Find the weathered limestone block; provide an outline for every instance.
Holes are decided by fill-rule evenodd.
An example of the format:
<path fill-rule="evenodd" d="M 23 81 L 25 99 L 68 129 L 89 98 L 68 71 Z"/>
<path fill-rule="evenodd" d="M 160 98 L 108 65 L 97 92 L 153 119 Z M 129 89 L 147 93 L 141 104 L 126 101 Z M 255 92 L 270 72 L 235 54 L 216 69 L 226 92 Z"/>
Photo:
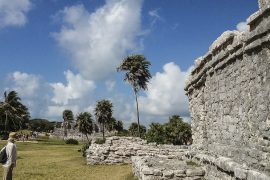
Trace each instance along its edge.
<path fill-rule="evenodd" d="M 270 4 L 270 1 L 268 0 L 259 0 L 259 8 L 262 8 Z"/>
<path fill-rule="evenodd" d="M 172 159 L 168 159 L 167 157 L 145 156 L 146 157 L 133 156 L 132 159 L 132 163 L 133 173 L 140 179 L 146 179 L 163 180 L 172 179 L 176 180 L 185 179 L 204 179 L 205 171 L 201 166 L 200 168 L 198 164 L 194 168 L 194 165 L 189 165 L 185 162 L 187 161 Z"/>

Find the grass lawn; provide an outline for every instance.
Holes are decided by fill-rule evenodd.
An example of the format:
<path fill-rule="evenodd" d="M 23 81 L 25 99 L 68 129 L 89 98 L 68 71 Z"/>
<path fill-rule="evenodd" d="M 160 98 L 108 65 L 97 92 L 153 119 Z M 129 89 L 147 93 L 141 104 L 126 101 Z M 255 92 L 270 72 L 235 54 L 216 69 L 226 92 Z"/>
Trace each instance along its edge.
<path fill-rule="evenodd" d="M 17 165 L 13 172 L 13 180 L 58 180 L 62 179 L 69 180 L 135 180 L 132 174 L 131 165 L 97 165 L 93 166 L 89 165 L 86 165 L 86 159 L 81 156 L 81 152 L 77 152 L 81 147 L 81 145 L 66 145 L 63 141 L 50 140 L 48 141 L 39 141 L 38 143 L 28 142 L 16 142 L 18 156 L 17 161 Z M 2 148 L 6 143 L 6 141 L 0 141 L 0 147 Z M 3 172 L 3 168 L 0 168 L 1 178 Z"/>

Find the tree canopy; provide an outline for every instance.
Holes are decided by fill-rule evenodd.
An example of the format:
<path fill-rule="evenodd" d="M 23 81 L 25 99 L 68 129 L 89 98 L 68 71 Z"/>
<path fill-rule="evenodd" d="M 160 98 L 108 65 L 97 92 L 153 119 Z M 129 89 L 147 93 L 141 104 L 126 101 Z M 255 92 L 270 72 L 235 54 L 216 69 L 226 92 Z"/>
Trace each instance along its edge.
<path fill-rule="evenodd" d="M 0 101 L 0 125 L 1 129 L 5 131 L 7 133 L 10 131 L 16 131 L 27 127 L 27 123 L 29 122 L 30 114 L 27 107 L 21 102 L 21 100 L 16 91 L 11 91 L 9 92 L 4 92 L 4 97 L 3 101 Z"/>
<path fill-rule="evenodd" d="M 103 139 L 105 139 L 104 130 L 105 132 L 105 127 L 111 124 L 112 119 L 113 107 L 112 102 L 109 100 L 104 100 L 106 99 L 98 101 L 97 102 L 94 112 L 95 112 L 95 116 L 98 123 L 102 125 Z"/>
<path fill-rule="evenodd" d="M 183 121 L 183 119 L 179 116 L 178 115 L 174 115 L 169 118 L 169 122 L 164 124 L 154 123 L 150 124 L 150 127 L 148 131 L 147 130 L 146 138 L 148 142 L 155 142 L 159 144 L 170 144 L 179 145 L 188 144 L 192 142 L 192 137 L 191 128 L 190 124 L 187 123 Z"/>
<path fill-rule="evenodd" d="M 130 135 L 133 136 L 139 137 L 139 135 L 140 133 L 141 137 L 144 137 L 146 132 L 146 127 L 142 125 L 140 125 L 140 126 L 139 130 L 140 128 L 140 132 L 139 134 L 137 130 L 138 129 L 138 125 L 137 123 L 133 123 L 129 126 L 128 130 Z"/>
<path fill-rule="evenodd" d="M 50 132 L 48 131 L 54 130 L 54 128 L 55 122 L 50 122 L 49 120 L 45 119 L 31 119 L 29 122 L 29 128 L 31 131 L 44 132 Z"/>
<path fill-rule="evenodd" d="M 92 134 L 94 128 L 93 123 L 93 121 L 92 114 L 88 112 L 82 112 L 84 113 L 80 113 L 77 117 L 76 124 L 77 129 L 78 127 L 79 132 L 84 133 L 82 134 L 86 135 L 88 142 L 90 142 L 88 136 L 88 134 Z"/>
<path fill-rule="evenodd" d="M 147 90 L 147 85 L 151 78 L 152 77 L 149 68 L 151 64 L 145 57 L 145 56 L 140 54 L 136 54 L 134 55 L 130 55 L 123 59 L 123 61 L 117 69 L 117 71 L 122 71 L 126 72 L 125 74 L 124 81 L 126 81 L 131 85 L 134 92 L 136 101 L 137 119 L 138 127 L 137 125 L 138 130 L 138 134 L 141 138 L 140 130 L 140 126 L 139 109 L 137 94 L 139 90 Z"/>

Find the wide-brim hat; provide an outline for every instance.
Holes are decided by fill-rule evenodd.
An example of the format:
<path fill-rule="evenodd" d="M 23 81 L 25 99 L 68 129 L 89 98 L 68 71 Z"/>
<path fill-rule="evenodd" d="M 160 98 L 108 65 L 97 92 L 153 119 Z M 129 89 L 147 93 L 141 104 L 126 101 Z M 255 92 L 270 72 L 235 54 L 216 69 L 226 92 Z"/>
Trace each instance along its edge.
<path fill-rule="evenodd" d="M 11 132 L 9 135 L 8 141 L 9 140 L 15 140 L 16 138 L 16 132 Z"/>

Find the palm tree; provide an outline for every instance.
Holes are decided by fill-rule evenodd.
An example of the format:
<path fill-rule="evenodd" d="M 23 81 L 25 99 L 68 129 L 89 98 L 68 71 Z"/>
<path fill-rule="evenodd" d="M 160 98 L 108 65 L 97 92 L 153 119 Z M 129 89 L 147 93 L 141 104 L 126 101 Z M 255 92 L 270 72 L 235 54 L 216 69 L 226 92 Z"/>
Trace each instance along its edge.
<path fill-rule="evenodd" d="M 105 129 L 105 125 L 110 124 L 111 124 L 112 116 L 112 112 L 113 112 L 112 108 L 113 106 L 111 102 L 112 101 L 106 100 L 101 100 L 97 102 L 96 106 L 94 112 L 95 110 L 95 115 L 98 122 L 98 123 L 102 125 L 103 140 L 105 140 L 105 136 L 104 133 Z"/>
<path fill-rule="evenodd" d="M 125 58 L 122 63 L 117 69 L 117 71 L 126 71 L 125 78 L 124 76 L 124 81 L 127 81 L 132 87 L 135 95 L 136 103 L 137 116 L 138 128 L 138 134 L 141 138 L 140 130 L 140 126 L 139 111 L 138 103 L 137 94 L 139 90 L 147 90 L 147 84 L 150 80 L 152 76 L 151 75 L 149 70 L 149 66 L 152 64 L 142 55 L 130 55 Z"/>
<path fill-rule="evenodd" d="M 1 101 L 0 104 L 0 115 L 2 127 L 5 131 L 7 133 L 12 130 L 13 131 L 15 131 L 26 127 L 26 123 L 29 122 L 30 115 L 28 111 L 28 108 L 20 102 L 21 100 L 16 91 L 10 91 L 9 93 L 5 92 L 4 93 L 4 101 Z"/>
<path fill-rule="evenodd" d="M 85 134 L 88 141 L 90 143 L 88 136 L 88 134 L 92 134 L 93 130 L 93 119 L 91 113 L 86 112 L 82 112 L 84 113 L 81 113 L 77 116 L 76 125 L 75 125 L 81 133 Z"/>

